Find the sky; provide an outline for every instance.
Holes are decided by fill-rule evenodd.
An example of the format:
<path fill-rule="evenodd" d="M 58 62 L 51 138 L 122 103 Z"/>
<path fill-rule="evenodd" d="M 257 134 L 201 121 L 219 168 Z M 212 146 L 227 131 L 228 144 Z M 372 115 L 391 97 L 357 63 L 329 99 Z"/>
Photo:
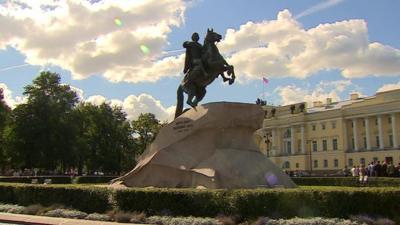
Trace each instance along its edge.
<path fill-rule="evenodd" d="M 63 83 L 71 85 L 83 101 L 99 104 L 105 102 L 122 107 L 130 119 L 135 119 L 141 113 L 152 112 L 161 120 L 171 120 L 176 102 L 176 90 L 183 76 L 184 50 L 181 43 L 189 40 L 193 32 L 199 32 L 201 44 L 208 28 L 212 28 L 224 38 L 217 45 L 229 64 L 234 65 L 237 81 L 230 87 L 219 78 L 207 88 L 207 94 L 201 103 L 224 101 L 254 103 L 257 98 L 265 99 L 268 104 L 283 105 L 306 101 L 308 105 L 317 100 L 325 102 L 327 97 L 337 101 L 349 99 L 350 93 L 357 92 L 362 96 L 371 96 L 377 92 L 400 88 L 400 29 L 398 25 L 400 4 L 398 0 L 367 1 L 363 0 L 165 0 L 45 0 L 38 1 L 24 0 L 0 0 L 0 86 L 4 91 L 6 101 L 12 108 L 24 102 L 23 89 L 42 71 L 51 71 L 60 74 Z M 269 80 L 268 85 L 262 82 L 263 77 Z"/>

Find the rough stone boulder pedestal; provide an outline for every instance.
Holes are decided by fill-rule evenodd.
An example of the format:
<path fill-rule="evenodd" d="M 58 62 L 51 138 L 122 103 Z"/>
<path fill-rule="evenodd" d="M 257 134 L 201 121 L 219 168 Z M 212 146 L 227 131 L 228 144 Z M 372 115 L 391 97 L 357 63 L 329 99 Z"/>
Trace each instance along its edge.
<path fill-rule="evenodd" d="M 211 103 L 199 106 L 186 112 L 169 124 L 162 128 L 154 141 L 140 158 L 136 167 L 130 172 L 114 181 L 130 187 L 167 187 L 242 188 L 271 187 L 278 186 L 291 188 L 296 186 L 292 181 L 281 169 L 276 166 L 263 154 L 259 151 L 258 144 L 262 139 L 255 131 L 261 127 L 264 113 L 259 105 L 250 104 L 222 102 L 218 103 Z"/>

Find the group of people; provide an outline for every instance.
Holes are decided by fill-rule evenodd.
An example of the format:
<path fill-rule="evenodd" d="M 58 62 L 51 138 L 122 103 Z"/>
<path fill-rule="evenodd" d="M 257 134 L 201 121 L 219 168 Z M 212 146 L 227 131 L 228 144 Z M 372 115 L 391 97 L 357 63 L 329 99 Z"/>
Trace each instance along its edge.
<path fill-rule="evenodd" d="M 257 98 L 256 103 L 258 105 L 259 105 L 263 106 L 267 104 L 267 101 L 263 100 L 259 98 Z"/>
<path fill-rule="evenodd" d="M 382 164 L 380 161 L 376 161 L 370 163 L 366 166 L 362 164 L 357 166 L 353 166 L 349 172 L 353 177 L 359 177 L 359 181 L 365 183 L 363 182 L 367 182 L 369 176 L 370 177 L 400 177 L 400 162 L 396 167 L 392 162 L 388 162 L 384 161 Z M 349 175 L 347 171 L 347 174 L 345 171 L 345 175 Z"/>

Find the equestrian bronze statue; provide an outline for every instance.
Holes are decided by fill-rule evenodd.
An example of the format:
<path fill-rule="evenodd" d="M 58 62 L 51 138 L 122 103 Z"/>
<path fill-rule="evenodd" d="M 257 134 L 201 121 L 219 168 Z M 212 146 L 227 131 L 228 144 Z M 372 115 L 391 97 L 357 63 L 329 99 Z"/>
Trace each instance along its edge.
<path fill-rule="evenodd" d="M 184 70 L 184 77 L 177 91 L 177 105 L 175 115 L 175 119 L 183 113 L 184 96 L 183 93 L 188 94 L 187 104 L 194 108 L 204 97 L 206 93 L 206 87 L 214 81 L 218 76 L 222 77 L 224 82 L 229 82 L 230 85 L 234 83 L 235 79 L 234 67 L 228 64 L 219 51 L 215 43 L 218 42 L 222 39 L 221 35 L 213 31 L 208 28 L 203 47 L 198 41 L 200 36 L 195 32 L 192 36 L 192 41 L 187 41 L 183 43 L 183 47 L 186 48 L 186 54 Z"/>

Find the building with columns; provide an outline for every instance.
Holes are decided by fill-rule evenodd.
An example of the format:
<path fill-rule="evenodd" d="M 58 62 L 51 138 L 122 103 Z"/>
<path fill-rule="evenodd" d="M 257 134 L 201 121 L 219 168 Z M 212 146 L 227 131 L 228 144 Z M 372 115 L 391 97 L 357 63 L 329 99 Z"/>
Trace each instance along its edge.
<path fill-rule="evenodd" d="M 261 151 L 280 167 L 287 170 L 297 170 L 317 172 L 332 172 L 341 170 L 346 166 L 350 167 L 354 165 L 367 164 L 373 161 L 391 161 L 397 165 L 400 161 L 400 89 L 384 92 L 380 92 L 370 97 L 360 97 L 356 94 L 351 94 L 350 100 L 335 102 L 328 98 L 326 103 L 315 102 L 309 107 L 304 103 L 282 106 L 263 106 L 265 111 L 265 118 L 263 124 L 263 128 L 259 130 L 265 139 L 260 144 Z"/>

